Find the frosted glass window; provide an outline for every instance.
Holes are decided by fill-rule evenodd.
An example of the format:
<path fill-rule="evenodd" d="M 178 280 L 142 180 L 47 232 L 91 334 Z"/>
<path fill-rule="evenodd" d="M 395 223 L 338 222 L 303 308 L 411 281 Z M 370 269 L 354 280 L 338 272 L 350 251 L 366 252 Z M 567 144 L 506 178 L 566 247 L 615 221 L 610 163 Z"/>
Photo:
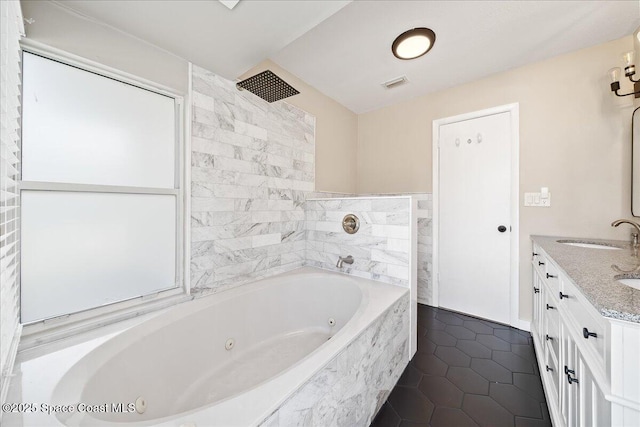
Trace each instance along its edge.
<path fill-rule="evenodd" d="M 176 126 L 175 99 L 106 77 L 25 52 L 23 76 L 23 126 L 22 179 L 27 181 L 165 188 L 175 188 L 176 140 Z"/>
<path fill-rule="evenodd" d="M 22 257 L 21 298 L 22 322 L 28 322 L 83 310 L 176 287 L 176 195 L 67 192 L 53 191 L 22 191 Z"/>

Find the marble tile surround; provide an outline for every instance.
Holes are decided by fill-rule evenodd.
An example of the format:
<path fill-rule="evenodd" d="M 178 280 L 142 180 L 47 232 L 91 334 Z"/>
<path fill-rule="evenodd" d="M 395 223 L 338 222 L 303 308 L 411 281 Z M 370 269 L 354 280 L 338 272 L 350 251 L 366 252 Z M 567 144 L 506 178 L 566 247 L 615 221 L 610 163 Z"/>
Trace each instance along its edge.
<path fill-rule="evenodd" d="M 433 241 L 433 231 L 432 227 L 433 209 L 433 205 L 432 194 L 425 194 L 417 203 L 417 301 L 422 304 L 433 305 L 432 267 Z"/>
<path fill-rule="evenodd" d="M 337 426 L 364 427 L 369 426 L 373 418 L 387 398 L 409 361 L 408 347 L 409 325 L 409 294 L 407 293 L 388 309 L 357 338 L 300 388 L 273 413 L 259 425 L 266 427 L 303 426 Z"/>
<path fill-rule="evenodd" d="M 353 266 L 345 265 L 342 272 L 407 287 L 409 286 L 410 231 L 408 199 L 384 195 L 361 196 L 345 201 L 346 194 L 314 192 L 315 166 L 315 120 L 313 116 L 284 102 L 269 104 L 245 91 L 238 91 L 233 83 L 195 65 L 193 71 L 191 161 L 191 291 L 196 296 L 215 292 L 307 265 L 337 271 L 335 264 L 339 255 L 353 255 L 356 260 Z M 431 194 L 416 195 L 418 224 L 417 299 L 421 303 L 431 304 Z M 360 216 L 362 229 L 355 235 L 347 235 L 341 228 L 342 216 L 353 211 Z M 341 200 L 308 200 L 313 197 Z"/>
<path fill-rule="evenodd" d="M 195 295 L 207 294 L 303 266 L 305 262 L 305 239 L 303 203 L 308 193 L 314 190 L 315 166 L 315 118 L 307 113 L 284 102 L 270 104 L 246 91 L 238 91 L 234 83 L 194 65 L 192 76 L 191 200 L 191 288 Z"/>
<path fill-rule="evenodd" d="M 324 199 L 309 199 L 305 204 L 307 237 L 306 242 L 306 259 L 307 265 L 398 285 L 409 288 L 410 248 L 410 199 L 406 197 L 358 197 L 356 198 Z M 344 216 L 351 213 L 355 214 L 360 219 L 360 228 L 356 234 L 347 234 L 341 226 Z M 338 256 L 353 255 L 355 262 L 340 269 L 336 267 Z"/>

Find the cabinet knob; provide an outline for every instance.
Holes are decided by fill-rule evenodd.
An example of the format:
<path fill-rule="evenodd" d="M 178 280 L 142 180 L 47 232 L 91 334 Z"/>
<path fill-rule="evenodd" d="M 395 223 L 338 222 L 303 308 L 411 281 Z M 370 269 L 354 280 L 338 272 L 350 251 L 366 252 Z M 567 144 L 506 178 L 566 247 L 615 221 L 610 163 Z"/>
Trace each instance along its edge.
<path fill-rule="evenodd" d="M 587 339 L 590 337 L 598 338 L 597 337 L 597 333 L 591 332 L 586 328 L 583 328 L 583 336 L 586 340 Z"/>
<path fill-rule="evenodd" d="M 552 278 L 557 278 L 557 275 L 552 275 L 548 273 L 546 273 L 546 277 L 547 279 Z"/>
<path fill-rule="evenodd" d="M 573 370 L 568 369 L 568 366 L 565 365 L 564 367 L 564 371 L 565 375 L 574 374 L 575 374 L 575 371 Z"/>
<path fill-rule="evenodd" d="M 546 341 L 553 340 L 553 337 L 552 337 L 547 334 L 546 336 L 545 334 L 545 337 Z"/>
<path fill-rule="evenodd" d="M 555 309 L 555 307 L 551 306 L 548 304 L 546 304 L 546 309 L 548 310 Z"/>
<path fill-rule="evenodd" d="M 540 291 L 540 289 L 535 287 L 532 289 L 534 289 L 534 293 L 539 293 Z"/>
<path fill-rule="evenodd" d="M 506 226 L 502 225 L 501 224 L 498 228 L 498 231 L 502 233 L 503 233 L 507 230 Z"/>
<path fill-rule="evenodd" d="M 570 297 L 566 294 L 561 293 L 563 292 L 559 292 L 559 297 L 561 301 L 564 298 L 568 298 Z"/>
<path fill-rule="evenodd" d="M 540 261 L 538 261 L 539 266 L 545 265 L 545 263 Z"/>
<path fill-rule="evenodd" d="M 552 371 L 553 371 L 553 368 L 549 367 L 549 365 L 546 365 L 546 370 L 547 372 Z"/>
<path fill-rule="evenodd" d="M 574 383 L 579 384 L 579 382 L 577 378 L 573 378 L 569 375 L 567 375 L 567 380 L 569 384 L 573 384 Z"/>
<path fill-rule="evenodd" d="M 533 252 L 535 253 L 532 253 L 533 256 L 537 256 L 540 254 Z"/>

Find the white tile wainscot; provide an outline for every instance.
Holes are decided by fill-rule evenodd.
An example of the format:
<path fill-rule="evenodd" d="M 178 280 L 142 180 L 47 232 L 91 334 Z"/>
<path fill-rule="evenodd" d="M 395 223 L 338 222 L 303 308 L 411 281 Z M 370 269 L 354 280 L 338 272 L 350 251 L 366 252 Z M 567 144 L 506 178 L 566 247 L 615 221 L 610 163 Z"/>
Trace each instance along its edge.
<path fill-rule="evenodd" d="M 307 194 L 314 190 L 315 156 L 315 118 L 307 113 L 284 102 L 267 103 L 247 91 L 237 91 L 234 82 L 222 78 L 204 69 L 194 66 L 192 76 L 191 200 L 191 287 L 195 296 L 212 293 L 264 277 L 301 267 L 305 262 L 305 240 L 303 204 Z"/>
<path fill-rule="evenodd" d="M 306 265 L 392 284 L 410 289 L 411 301 L 410 311 L 411 323 L 410 355 L 414 354 L 417 347 L 417 287 L 418 205 L 419 201 L 428 199 L 426 195 L 409 195 L 405 196 L 345 197 L 341 198 L 309 198 L 305 203 L 306 225 Z M 354 234 L 347 234 L 342 227 L 342 220 L 346 214 L 355 214 L 359 219 L 361 228 Z M 354 259 L 354 264 L 344 264 L 342 268 L 337 268 L 338 257 L 352 255 Z"/>

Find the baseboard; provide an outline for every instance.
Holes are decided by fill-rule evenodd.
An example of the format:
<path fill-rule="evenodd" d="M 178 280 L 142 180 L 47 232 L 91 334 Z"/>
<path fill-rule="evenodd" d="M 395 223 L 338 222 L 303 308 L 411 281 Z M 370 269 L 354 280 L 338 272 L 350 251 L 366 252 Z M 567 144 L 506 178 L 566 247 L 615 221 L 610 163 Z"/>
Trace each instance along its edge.
<path fill-rule="evenodd" d="M 520 319 L 519 318 L 515 325 L 510 325 L 521 330 L 528 331 L 526 332 L 531 332 L 531 322 Z"/>
<path fill-rule="evenodd" d="M 423 305 L 432 306 L 434 305 L 430 304 L 426 298 L 422 298 L 418 297 L 416 302 Z"/>
<path fill-rule="evenodd" d="M 4 370 L 1 374 L 0 399 L 0 403 L 5 403 L 7 397 L 10 381 L 13 375 L 13 370 L 20 340 L 22 332 L 22 325 L 18 324 L 14 333 L 9 352 L 9 356 Z"/>

